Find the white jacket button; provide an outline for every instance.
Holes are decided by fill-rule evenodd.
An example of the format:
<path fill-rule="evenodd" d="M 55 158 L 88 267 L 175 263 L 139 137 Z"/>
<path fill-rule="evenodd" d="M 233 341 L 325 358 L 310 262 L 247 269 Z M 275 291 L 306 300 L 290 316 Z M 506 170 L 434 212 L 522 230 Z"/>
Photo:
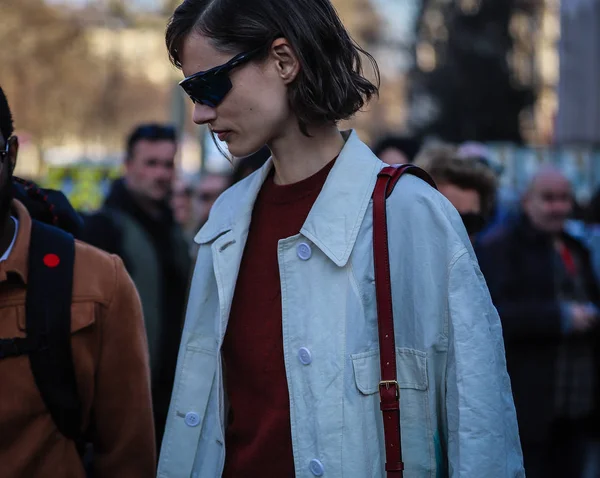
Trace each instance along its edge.
<path fill-rule="evenodd" d="M 322 476 L 324 473 L 324 468 L 322 463 L 317 459 L 312 459 L 309 466 L 311 473 L 315 476 Z"/>
<path fill-rule="evenodd" d="M 190 427 L 194 427 L 198 426 L 200 422 L 200 418 L 198 414 L 194 412 L 188 412 L 185 416 L 185 421 L 186 425 Z"/>
<path fill-rule="evenodd" d="M 310 259 L 312 255 L 312 250 L 310 246 L 306 243 L 300 243 L 297 247 L 297 254 L 300 259 L 306 261 Z"/>
<path fill-rule="evenodd" d="M 312 356 L 310 350 L 305 347 L 303 347 L 299 349 L 298 354 L 299 359 L 301 363 L 305 365 L 309 365 L 312 361 Z"/>

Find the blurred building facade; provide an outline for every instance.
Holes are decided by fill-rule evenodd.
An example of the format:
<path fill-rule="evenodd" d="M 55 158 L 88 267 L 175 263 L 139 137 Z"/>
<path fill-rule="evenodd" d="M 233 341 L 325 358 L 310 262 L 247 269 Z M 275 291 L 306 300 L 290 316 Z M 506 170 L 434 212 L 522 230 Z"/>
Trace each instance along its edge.
<path fill-rule="evenodd" d="M 439 69 L 443 69 L 450 85 L 456 75 L 463 75 L 463 84 L 478 78 L 473 84 L 496 81 L 499 76 L 506 75 L 506 84 L 498 82 L 496 92 L 492 88 L 476 99 L 472 109 L 489 107 L 494 114 L 493 102 L 497 100 L 496 108 L 502 108 L 506 102 L 520 111 L 501 111 L 517 118 L 520 139 L 529 144 L 546 145 L 551 143 L 558 104 L 557 95 L 559 72 L 558 44 L 560 35 L 559 0 L 507 0 L 500 2 L 496 0 L 421 0 L 422 9 L 418 23 L 415 53 L 416 73 L 410 81 L 421 81 L 426 74 L 433 75 Z M 434 97 L 417 93 L 412 99 L 411 119 L 413 124 L 422 124 L 441 114 L 440 109 L 444 107 Z M 495 130 L 482 133 L 499 136 L 493 140 L 515 140 L 516 135 L 508 131 L 498 131 L 497 124 Z M 482 111 L 478 122 L 493 121 Z M 447 63 L 460 64 L 460 72 Z M 435 87 L 444 88 L 440 79 Z M 464 105 L 467 110 L 468 97 Z M 415 91 L 421 91 L 418 84 Z M 477 93 L 473 87 L 473 97 Z"/>
<path fill-rule="evenodd" d="M 343 127 L 355 127 L 365 141 L 373 141 L 385 132 L 401 132 L 440 113 L 440 105 L 426 95 L 413 95 L 417 77 L 408 71 L 414 66 L 419 73 L 430 73 L 443 66 L 450 42 L 467 51 L 474 49 L 502 57 L 502 48 L 509 46 L 506 63 L 510 71 L 510 83 L 522 91 L 531 91 L 531 104 L 519 112 L 519 132 L 526 144 L 538 146 L 549 145 L 556 139 L 562 144 L 578 141 L 600 142 L 600 88 L 597 83 L 600 73 L 600 0 L 543 0 L 332 0 L 353 38 L 376 58 L 381 72 L 380 96 Z M 68 125 L 79 122 L 63 132 L 46 126 L 49 122 L 32 113 L 33 96 L 24 93 L 36 90 L 35 79 L 74 77 L 63 63 L 43 75 L 24 75 L 30 84 L 24 89 L 12 68 L 5 68 L 1 75 L 11 99 L 21 134 L 29 137 L 28 155 L 38 159 L 20 163 L 30 177 L 39 174 L 43 161 L 67 163 L 73 158 L 114 159 L 121 153 L 123 138 L 131 126 L 139 121 L 174 121 L 185 134 L 182 163 L 190 170 L 199 166 L 204 135 L 191 122 L 190 106 L 176 86 L 182 75 L 169 63 L 164 45 L 164 30 L 167 17 L 179 0 L 164 0 L 164 11 L 117 7 L 127 2 L 112 2 L 116 6 L 105 8 L 111 2 L 87 0 L 83 6 L 61 11 L 53 21 L 69 22 L 82 31 L 87 45 L 73 62 L 73 73 L 84 69 L 92 72 L 78 79 L 76 95 L 71 90 L 61 93 L 66 106 L 73 110 L 73 104 L 91 104 L 92 108 L 81 108 L 82 119 L 75 121 L 70 114 Z M 35 27 L 40 36 L 45 35 L 39 6 L 45 0 L 23 0 L 20 9 L 24 22 L 31 22 L 36 11 L 40 25 Z M 480 102 L 473 94 L 475 106 L 485 111 L 492 99 L 501 104 L 504 92 L 498 91 L 495 98 L 486 97 Z M 6 48 L 1 55 L 4 64 L 24 65 L 17 54 Z M 486 84 L 484 70 L 465 79 Z M 460 118 L 469 105 L 459 105 L 453 118 Z M 55 90 L 72 88 L 62 81 L 52 84 Z M 22 131 L 36 120 L 41 125 L 30 131 Z M 458 36 L 452 31 L 462 28 L 468 32 L 466 36 Z M 364 61 L 365 73 L 373 79 L 369 63 Z M 449 84 L 460 65 L 440 85 Z M 54 134 L 48 139 L 39 136 L 47 130 Z M 92 58 L 82 68 L 80 57 Z M 472 28 L 476 21 L 483 21 L 483 27 Z M 480 74 L 483 80 L 468 78 Z M 44 110 L 55 111 L 50 103 Z M 477 16 L 486 7 L 486 16 Z M 51 97 L 40 92 L 41 99 Z"/>
<path fill-rule="evenodd" d="M 600 0 L 564 0 L 561 6 L 561 14 L 562 36 L 560 44 L 561 64 L 561 73 L 559 93 L 559 108 L 556 139 L 560 144 L 587 143 L 600 145 Z"/>
<path fill-rule="evenodd" d="M 387 15 L 387 7 L 391 2 L 384 0 L 333 0 L 333 3 L 346 27 L 354 39 L 377 60 L 381 76 L 380 98 L 374 100 L 343 127 L 351 126 L 356 128 L 364 140 L 369 141 L 373 140 L 386 131 L 402 128 L 405 121 L 405 86 L 404 79 L 406 46 L 394 36 L 397 29 L 394 24 L 394 18 Z M 365 74 L 374 82 L 373 72 L 369 63 L 363 58 Z"/>
<path fill-rule="evenodd" d="M 528 85 L 534 90 L 535 100 L 532 109 L 524 114 L 522 123 L 523 135 L 527 143 L 535 145 L 547 145 L 553 143 L 556 116 L 558 108 L 559 54 L 558 48 L 560 37 L 560 9 L 559 0 L 519 0 L 518 6 L 511 18 L 510 28 L 514 41 L 513 51 L 511 55 L 510 64 L 517 80 L 523 85 Z"/>

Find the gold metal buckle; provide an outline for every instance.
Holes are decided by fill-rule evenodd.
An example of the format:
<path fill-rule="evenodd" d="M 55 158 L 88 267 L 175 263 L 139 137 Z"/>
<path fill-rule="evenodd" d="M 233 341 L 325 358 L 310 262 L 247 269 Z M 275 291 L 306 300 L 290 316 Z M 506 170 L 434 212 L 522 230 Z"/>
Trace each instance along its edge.
<path fill-rule="evenodd" d="M 400 388 L 398 382 L 395 380 L 383 380 L 379 382 L 379 388 L 381 389 L 382 386 L 385 386 L 386 390 L 389 390 L 390 386 L 394 386 L 396 390 L 396 399 L 398 400 L 400 397 Z M 380 394 L 381 396 L 381 391 Z"/>

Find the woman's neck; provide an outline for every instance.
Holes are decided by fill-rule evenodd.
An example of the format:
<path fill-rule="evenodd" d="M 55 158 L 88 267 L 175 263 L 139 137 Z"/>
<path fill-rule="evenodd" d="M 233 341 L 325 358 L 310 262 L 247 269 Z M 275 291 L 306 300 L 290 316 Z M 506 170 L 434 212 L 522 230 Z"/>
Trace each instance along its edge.
<path fill-rule="evenodd" d="M 308 128 L 309 136 L 304 135 L 298 127 L 290 127 L 281 135 L 269 144 L 272 153 L 275 170 L 274 182 L 279 185 L 293 184 L 303 180 L 315 174 L 331 161 L 338 156 L 344 145 L 344 140 L 340 132 L 335 125 Z"/>

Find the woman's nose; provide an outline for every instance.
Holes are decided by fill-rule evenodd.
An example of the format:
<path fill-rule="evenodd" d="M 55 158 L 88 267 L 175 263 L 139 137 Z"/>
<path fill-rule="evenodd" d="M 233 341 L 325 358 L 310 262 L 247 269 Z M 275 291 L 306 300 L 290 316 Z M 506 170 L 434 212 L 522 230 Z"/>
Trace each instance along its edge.
<path fill-rule="evenodd" d="M 216 112 L 215 108 L 205 105 L 199 103 L 195 103 L 193 114 L 193 120 L 195 124 L 202 125 L 208 123 L 216 119 Z"/>

